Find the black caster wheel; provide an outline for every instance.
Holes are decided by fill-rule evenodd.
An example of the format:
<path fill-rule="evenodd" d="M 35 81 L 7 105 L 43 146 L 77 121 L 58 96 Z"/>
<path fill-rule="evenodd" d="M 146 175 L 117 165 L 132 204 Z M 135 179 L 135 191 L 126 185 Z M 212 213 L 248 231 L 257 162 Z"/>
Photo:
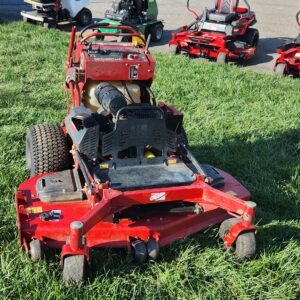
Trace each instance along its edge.
<path fill-rule="evenodd" d="M 217 62 L 219 64 L 226 64 L 227 60 L 227 57 L 225 53 L 220 52 L 217 57 L 216 63 Z"/>
<path fill-rule="evenodd" d="M 45 250 L 41 241 L 39 240 L 32 240 L 29 244 L 29 248 L 28 253 L 30 258 L 32 262 L 38 262 L 44 259 L 45 257 Z"/>
<path fill-rule="evenodd" d="M 135 240 L 131 245 L 133 249 L 133 252 L 135 260 L 140 264 L 144 263 L 147 260 L 148 254 L 146 246 L 144 242 L 140 240 Z"/>
<path fill-rule="evenodd" d="M 169 52 L 170 54 L 175 56 L 176 55 L 180 53 L 179 49 L 177 45 L 170 45 L 169 48 Z"/>
<path fill-rule="evenodd" d="M 66 286 L 73 284 L 78 284 L 83 282 L 86 280 L 87 270 L 87 264 L 86 259 L 84 255 L 71 255 L 73 256 L 68 256 L 64 258 L 63 275 L 63 281 Z"/>
<path fill-rule="evenodd" d="M 285 64 L 284 63 L 280 63 L 276 66 L 275 71 L 275 73 L 280 76 L 283 77 L 287 75 L 287 69 Z"/>
<path fill-rule="evenodd" d="M 50 23 L 46 22 L 42 24 L 44 28 L 49 29 L 56 29 L 57 28 L 57 24 L 54 22 L 48 22 Z"/>
<path fill-rule="evenodd" d="M 242 259 L 249 259 L 255 256 L 256 252 L 256 240 L 255 235 L 253 231 L 249 231 L 245 232 L 241 232 L 237 238 L 232 248 L 232 249 L 234 253 L 237 258 Z M 223 241 L 225 237 L 228 233 L 232 226 L 241 221 L 241 219 L 239 218 L 232 218 L 225 220 L 221 225 L 219 231 L 219 236 Z"/>
<path fill-rule="evenodd" d="M 157 260 L 158 256 L 159 256 L 159 252 L 160 248 L 157 242 L 152 238 L 150 238 L 147 243 L 146 245 L 148 257 L 151 260 Z"/>

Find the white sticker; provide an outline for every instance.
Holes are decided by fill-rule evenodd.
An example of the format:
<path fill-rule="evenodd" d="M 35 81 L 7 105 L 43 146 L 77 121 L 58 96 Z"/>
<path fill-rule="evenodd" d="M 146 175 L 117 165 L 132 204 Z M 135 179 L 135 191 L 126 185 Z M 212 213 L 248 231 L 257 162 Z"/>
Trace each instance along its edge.
<path fill-rule="evenodd" d="M 158 193 L 152 193 L 150 199 L 150 201 L 161 201 L 166 200 L 166 194 L 165 192 L 162 192 Z"/>

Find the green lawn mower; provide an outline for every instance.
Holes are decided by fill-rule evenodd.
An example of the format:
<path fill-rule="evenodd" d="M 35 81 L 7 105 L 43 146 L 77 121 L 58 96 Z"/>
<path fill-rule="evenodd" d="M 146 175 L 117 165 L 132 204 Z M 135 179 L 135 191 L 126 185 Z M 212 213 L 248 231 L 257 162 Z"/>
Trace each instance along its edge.
<path fill-rule="evenodd" d="M 163 36 L 163 30 L 164 26 L 162 21 L 157 19 L 158 15 L 158 9 L 157 5 L 156 0 L 113 0 L 112 6 L 112 10 L 107 10 L 105 14 L 105 19 L 100 22 L 100 24 L 107 24 L 111 26 L 117 26 L 124 25 L 133 27 L 136 29 L 147 38 L 151 33 L 151 42 L 158 42 L 162 40 Z M 117 29 L 108 29 L 104 31 L 107 33 L 119 33 Z M 101 32 L 103 32 L 103 28 L 101 28 Z"/>

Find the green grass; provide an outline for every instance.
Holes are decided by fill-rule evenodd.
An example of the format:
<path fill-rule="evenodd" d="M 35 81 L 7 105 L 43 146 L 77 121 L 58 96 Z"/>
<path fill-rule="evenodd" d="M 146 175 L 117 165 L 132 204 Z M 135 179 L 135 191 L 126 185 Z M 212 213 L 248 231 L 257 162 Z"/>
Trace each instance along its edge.
<path fill-rule="evenodd" d="M 19 247 L 17 240 L 17 232 L 14 202 L 14 192 L 19 184 L 27 178 L 24 155 L 26 129 L 30 124 L 45 123 L 58 123 L 65 116 L 66 108 L 63 86 L 65 76 L 64 67 L 68 44 L 67 34 L 56 31 L 47 31 L 27 23 L 0 24 L 0 192 L 0 299 L 219 299 L 300 299 L 300 93 L 300 81 L 251 72 L 232 66 L 221 66 L 211 63 L 179 57 L 173 58 L 163 54 L 155 54 L 157 65 L 156 80 L 153 86 L 158 100 L 173 104 L 185 113 L 185 125 L 193 152 L 201 162 L 213 164 L 230 172 L 252 192 L 252 199 L 258 204 L 257 219 L 259 232 L 257 237 L 258 249 L 257 257 L 252 261 L 240 262 L 225 251 L 216 239 L 217 226 L 163 248 L 158 263 L 149 262 L 141 267 L 126 259 L 125 252 L 113 250 L 92 251 L 91 279 L 85 286 L 66 288 L 62 285 L 59 263 L 59 252 L 54 252 L 50 260 L 39 265 L 32 264 Z"/>

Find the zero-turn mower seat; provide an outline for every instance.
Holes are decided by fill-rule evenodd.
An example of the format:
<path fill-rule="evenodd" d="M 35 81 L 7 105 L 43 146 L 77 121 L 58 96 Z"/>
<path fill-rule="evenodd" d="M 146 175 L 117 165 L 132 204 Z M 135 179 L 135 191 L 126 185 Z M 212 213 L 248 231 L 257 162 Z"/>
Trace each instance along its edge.
<path fill-rule="evenodd" d="M 218 22 L 226 23 L 230 23 L 235 18 L 237 14 L 236 11 L 238 6 L 239 0 L 216 0 L 216 4 L 215 11 L 209 13 L 208 16 L 208 20 Z"/>

